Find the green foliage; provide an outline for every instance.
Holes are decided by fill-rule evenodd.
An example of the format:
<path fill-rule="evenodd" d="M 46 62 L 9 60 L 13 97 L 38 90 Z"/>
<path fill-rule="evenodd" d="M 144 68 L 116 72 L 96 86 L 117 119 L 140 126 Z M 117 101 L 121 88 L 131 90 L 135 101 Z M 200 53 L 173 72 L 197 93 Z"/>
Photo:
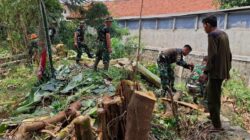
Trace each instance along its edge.
<path fill-rule="evenodd" d="M 156 63 L 151 64 L 146 67 L 149 71 L 150 71 L 156 75 L 160 76 L 159 75 L 159 71 L 158 67 Z"/>
<path fill-rule="evenodd" d="M 41 17 L 38 2 L 37 0 L 17 0 L 13 1 L 5 0 L 0 0 L 0 19 L 1 23 L 0 24 L 5 25 L 4 31 L 6 35 L 1 39 L 5 40 L 9 40 L 8 44 L 11 49 L 10 49 L 14 54 L 22 51 L 26 49 L 24 45 L 27 45 L 28 39 L 28 34 L 36 32 L 38 32 L 37 28 L 41 19 Z M 61 17 L 62 8 L 58 0 L 45 0 L 45 6 L 47 7 L 47 11 L 49 22 L 52 20 L 56 21 L 57 20 Z"/>
<path fill-rule="evenodd" d="M 234 70 L 231 73 L 231 79 L 229 81 L 225 82 L 223 89 L 225 94 L 230 97 L 234 99 L 236 99 L 237 105 L 237 106 L 247 110 L 250 112 L 250 89 L 246 87 L 245 83 L 244 82 L 241 78 L 240 73 Z"/>
<path fill-rule="evenodd" d="M 153 126 L 151 128 L 152 133 L 155 138 L 159 140 L 174 140 L 178 139 L 176 134 L 174 130 L 176 126 L 176 122 L 174 118 L 165 118 L 157 114 L 156 113 L 153 117 Z"/>
<path fill-rule="evenodd" d="M 90 26 L 95 28 L 96 29 L 102 24 L 104 23 L 104 18 L 108 16 L 109 14 L 108 9 L 104 3 L 99 2 L 97 3 L 93 3 L 91 4 L 89 9 L 86 12 L 85 18 L 86 22 L 86 24 Z"/>
<path fill-rule="evenodd" d="M 73 47 L 74 41 L 74 33 L 77 27 L 77 23 L 76 22 L 68 21 L 61 21 L 60 24 L 59 33 L 59 37 L 62 42 L 67 46 L 67 48 L 71 49 L 75 48 Z"/>
<path fill-rule="evenodd" d="M 236 7 L 249 6 L 250 4 L 250 0 L 214 0 L 215 2 L 220 4 L 222 9 L 224 9 Z"/>
<path fill-rule="evenodd" d="M 138 38 L 136 37 L 129 37 L 124 40 L 123 40 L 120 38 L 113 38 L 111 39 L 111 43 L 113 51 L 111 57 L 114 59 L 118 58 L 129 57 L 135 54 L 133 53 L 136 49 L 137 43 L 139 42 L 136 42 Z"/>
<path fill-rule="evenodd" d="M 123 36 L 125 36 L 129 35 L 129 30 L 125 28 L 121 28 L 118 24 L 118 23 L 114 21 L 112 24 L 111 31 L 110 29 L 111 38 L 117 38 L 122 39 Z"/>
<path fill-rule="evenodd" d="M 50 106 L 51 110 L 52 108 L 52 115 L 54 115 L 58 113 L 58 112 L 63 110 L 64 108 L 65 110 L 66 104 L 65 100 L 59 99 L 54 101 L 53 101 L 51 105 Z"/>

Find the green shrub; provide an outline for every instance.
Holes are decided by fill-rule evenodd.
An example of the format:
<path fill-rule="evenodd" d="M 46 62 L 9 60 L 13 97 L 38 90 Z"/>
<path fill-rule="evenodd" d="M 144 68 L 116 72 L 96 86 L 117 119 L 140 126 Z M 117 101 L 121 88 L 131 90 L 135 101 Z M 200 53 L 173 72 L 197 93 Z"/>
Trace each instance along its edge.
<path fill-rule="evenodd" d="M 61 21 L 60 24 L 59 33 L 59 37 L 62 43 L 66 45 L 68 49 L 73 49 L 74 47 L 73 48 L 74 40 L 74 33 L 77 27 L 77 23 L 76 22 L 68 21 Z"/>
<path fill-rule="evenodd" d="M 244 108 L 246 108 L 249 112 L 250 110 L 250 90 L 245 84 L 244 80 L 241 78 L 240 73 L 234 70 L 232 70 L 231 75 L 231 79 L 226 82 L 225 83 L 223 87 L 224 93 L 225 95 L 230 97 L 234 99 L 236 99 L 237 106 Z"/>

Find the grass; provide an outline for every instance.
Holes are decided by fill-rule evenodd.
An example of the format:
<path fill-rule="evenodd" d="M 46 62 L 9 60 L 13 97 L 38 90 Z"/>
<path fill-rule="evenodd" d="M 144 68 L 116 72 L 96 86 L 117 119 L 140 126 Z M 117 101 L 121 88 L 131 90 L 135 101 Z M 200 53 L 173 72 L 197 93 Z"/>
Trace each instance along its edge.
<path fill-rule="evenodd" d="M 33 86 L 36 81 L 36 79 L 35 74 L 31 74 L 34 72 L 31 69 L 23 65 L 19 65 L 15 66 L 12 66 L 8 68 L 8 73 L 4 78 L 0 80 L 0 104 L 2 104 L 2 106 L 0 106 L 0 118 L 7 118 L 12 111 L 15 107 L 17 103 L 13 103 L 8 105 L 7 104 L 14 101 L 14 102 L 19 101 L 28 93 Z"/>
<path fill-rule="evenodd" d="M 223 91 L 224 95 L 236 100 L 236 104 L 237 106 L 246 110 L 249 112 L 250 112 L 250 89 L 246 86 L 244 81 L 242 79 L 240 75 L 241 74 L 234 70 L 231 73 L 231 79 L 224 84 Z"/>

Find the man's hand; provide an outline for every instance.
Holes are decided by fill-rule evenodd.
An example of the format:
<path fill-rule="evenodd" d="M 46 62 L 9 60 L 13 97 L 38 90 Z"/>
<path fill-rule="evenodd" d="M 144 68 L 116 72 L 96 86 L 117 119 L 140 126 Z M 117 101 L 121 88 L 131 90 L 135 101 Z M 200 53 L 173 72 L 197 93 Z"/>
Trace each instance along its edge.
<path fill-rule="evenodd" d="M 194 67 L 194 65 L 195 64 L 192 63 L 188 64 L 189 69 L 192 71 L 193 71 Z"/>

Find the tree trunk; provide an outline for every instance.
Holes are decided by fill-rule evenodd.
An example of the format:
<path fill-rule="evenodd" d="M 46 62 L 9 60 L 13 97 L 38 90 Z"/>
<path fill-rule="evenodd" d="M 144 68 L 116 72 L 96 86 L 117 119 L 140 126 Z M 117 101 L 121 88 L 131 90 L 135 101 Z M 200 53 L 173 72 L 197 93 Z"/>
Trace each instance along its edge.
<path fill-rule="evenodd" d="M 126 132 L 125 136 L 125 140 L 148 140 L 149 138 L 150 126 L 151 128 L 150 123 L 152 118 L 153 108 L 154 110 L 154 105 L 156 101 L 155 95 L 151 92 L 146 93 L 137 91 L 132 95 L 131 100 L 128 106 L 127 115 Z"/>
<path fill-rule="evenodd" d="M 77 139 L 78 140 L 94 140 L 94 137 L 92 132 L 92 128 L 90 123 L 90 119 L 89 116 L 79 116 L 75 122 L 74 121 L 75 132 Z"/>
<path fill-rule="evenodd" d="M 123 105 L 123 109 L 124 111 L 127 110 L 127 107 L 132 96 L 135 90 L 140 90 L 140 85 L 137 83 L 133 82 L 129 80 L 125 80 L 121 81 L 116 91 L 116 95 L 117 95 L 121 96 L 123 101 L 122 100 Z"/>
<path fill-rule="evenodd" d="M 105 110 L 102 108 L 98 108 L 97 112 L 98 116 L 98 140 L 102 140 L 107 137 L 107 133 L 106 129 L 107 131 L 106 125 L 105 114 Z"/>
<path fill-rule="evenodd" d="M 120 97 L 119 96 L 115 96 L 113 99 L 107 98 L 104 99 L 102 103 L 102 106 L 105 111 L 105 117 L 103 120 L 106 122 L 101 122 L 105 124 L 105 127 L 102 128 L 103 136 L 103 140 L 122 140 L 124 139 L 125 129 L 125 118 L 124 120 L 125 113 L 123 112 L 122 101 Z"/>
<path fill-rule="evenodd" d="M 144 65 L 138 64 L 137 69 L 139 73 L 140 73 L 144 76 L 145 76 L 146 79 L 157 87 L 160 88 L 161 86 L 161 82 L 160 78 L 156 75 L 154 74 L 143 66 Z M 135 66 L 135 64 L 132 65 Z"/>

